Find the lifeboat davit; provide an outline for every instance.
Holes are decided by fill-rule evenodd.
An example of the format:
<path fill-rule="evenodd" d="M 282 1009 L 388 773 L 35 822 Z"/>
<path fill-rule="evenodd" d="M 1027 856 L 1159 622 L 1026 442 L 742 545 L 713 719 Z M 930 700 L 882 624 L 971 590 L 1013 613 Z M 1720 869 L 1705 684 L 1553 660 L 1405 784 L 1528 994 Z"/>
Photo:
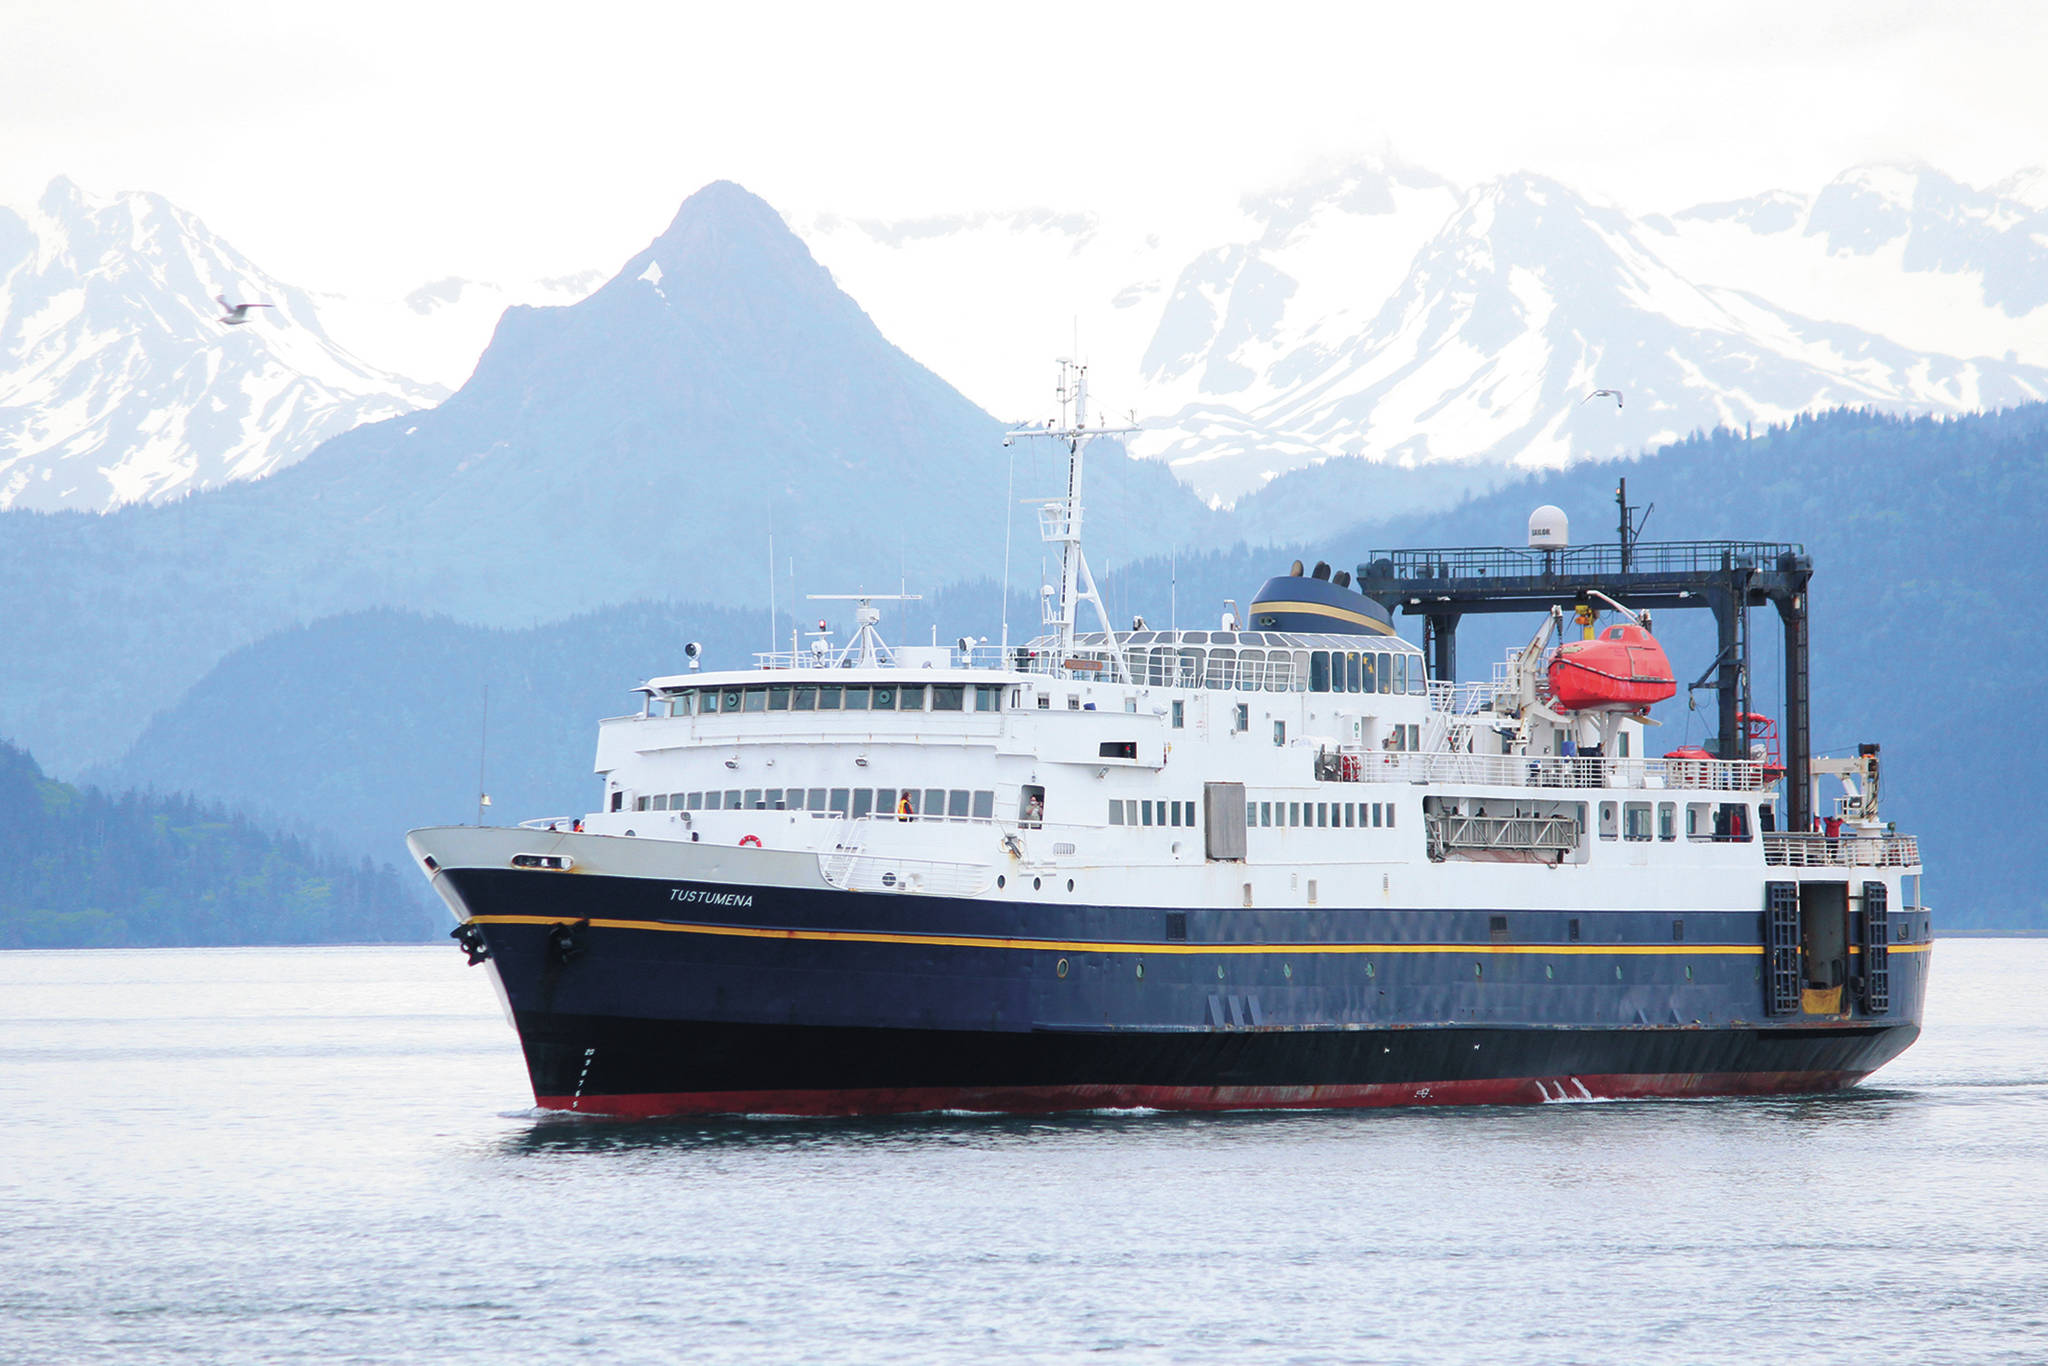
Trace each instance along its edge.
<path fill-rule="evenodd" d="M 1648 631 L 1634 624 L 1615 624 L 1591 640 L 1568 641 L 1561 645 L 1549 666 L 1548 674 L 1556 710 L 1579 710 L 1617 707 L 1642 708 L 1675 695 L 1675 678 L 1665 653 Z"/>

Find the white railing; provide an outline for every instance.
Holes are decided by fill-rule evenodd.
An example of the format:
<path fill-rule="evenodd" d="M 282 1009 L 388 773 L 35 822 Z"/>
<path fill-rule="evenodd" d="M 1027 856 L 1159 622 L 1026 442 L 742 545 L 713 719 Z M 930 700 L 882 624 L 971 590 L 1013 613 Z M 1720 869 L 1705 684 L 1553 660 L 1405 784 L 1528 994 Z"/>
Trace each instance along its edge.
<path fill-rule="evenodd" d="M 819 855 L 821 872 L 828 882 L 842 890 L 903 892 L 953 896 L 975 896 L 987 891 L 993 882 L 994 870 L 986 864 L 905 858 L 854 851 L 836 851 Z"/>
<path fill-rule="evenodd" d="M 1490 710 L 1500 690 L 1494 683 L 1473 681 L 1455 682 L 1431 680 L 1428 684 L 1428 696 L 1433 710 L 1458 715 L 1471 715 Z"/>
<path fill-rule="evenodd" d="M 1389 751 L 1339 747 L 1337 781 L 1455 784 L 1527 788 L 1593 788 L 1728 791 L 1758 791 L 1765 785 L 1761 762 L 1669 758 L 1627 759 L 1588 756 L 1566 757 L 1462 754 L 1454 752 Z"/>
<path fill-rule="evenodd" d="M 1766 865 L 1794 867 L 1886 867 L 1919 866 L 1920 860 L 1915 836 L 1895 834 L 1833 837 L 1810 833 L 1764 833 L 1763 837 Z"/>
<path fill-rule="evenodd" d="M 580 816 L 564 816 L 560 817 L 528 819 L 517 823 L 520 829 L 561 833 L 572 833 L 572 827 L 584 818 Z"/>

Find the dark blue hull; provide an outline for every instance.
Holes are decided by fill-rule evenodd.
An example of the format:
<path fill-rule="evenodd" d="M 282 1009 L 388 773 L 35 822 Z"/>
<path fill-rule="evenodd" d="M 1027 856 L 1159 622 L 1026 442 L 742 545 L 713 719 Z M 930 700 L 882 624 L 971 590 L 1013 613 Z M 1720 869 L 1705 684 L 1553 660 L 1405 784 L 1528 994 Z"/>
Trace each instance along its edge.
<path fill-rule="evenodd" d="M 678 882 L 489 868 L 445 869 L 437 875 L 474 922 L 510 1000 L 540 1104 L 595 1113 L 872 1113 L 939 1108 L 1039 1110 L 1109 1106 L 1208 1108 L 1367 1105 L 1823 1090 L 1851 1084 L 1902 1051 L 1917 1037 L 1927 962 L 1925 912 L 1894 912 L 1886 1010 L 1863 1009 L 1855 954 L 1817 1013 L 1766 1017 L 1762 912 L 1630 913 L 1553 910 L 1217 910 L 1080 906 Z"/>

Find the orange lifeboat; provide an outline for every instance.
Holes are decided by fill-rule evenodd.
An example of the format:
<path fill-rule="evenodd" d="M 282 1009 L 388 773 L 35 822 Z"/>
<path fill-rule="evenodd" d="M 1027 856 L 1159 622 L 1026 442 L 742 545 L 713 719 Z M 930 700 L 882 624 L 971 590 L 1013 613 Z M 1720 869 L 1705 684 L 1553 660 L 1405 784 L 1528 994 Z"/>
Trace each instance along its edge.
<path fill-rule="evenodd" d="M 1556 709 L 1579 710 L 1602 708 L 1642 708 L 1675 695 L 1675 678 L 1663 649 L 1647 631 L 1635 624 L 1616 624 L 1592 640 L 1566 641 L 1558 650 L 1547 670 Z"/>

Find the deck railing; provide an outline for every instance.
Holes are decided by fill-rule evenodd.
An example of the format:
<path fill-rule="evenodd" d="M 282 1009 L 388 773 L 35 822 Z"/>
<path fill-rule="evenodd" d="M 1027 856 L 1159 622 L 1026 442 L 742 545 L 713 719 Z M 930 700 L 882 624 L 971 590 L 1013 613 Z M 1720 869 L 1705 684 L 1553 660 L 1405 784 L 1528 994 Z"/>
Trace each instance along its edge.
<path fill-rule="evenodd" d="M 1919 866 L 1920 860 L 1916 836 L 1891 834 L 1831 837 L 1815 833 L 1764 833 L 1766 865 L 1794 867 L 1890 867 Z"/>

